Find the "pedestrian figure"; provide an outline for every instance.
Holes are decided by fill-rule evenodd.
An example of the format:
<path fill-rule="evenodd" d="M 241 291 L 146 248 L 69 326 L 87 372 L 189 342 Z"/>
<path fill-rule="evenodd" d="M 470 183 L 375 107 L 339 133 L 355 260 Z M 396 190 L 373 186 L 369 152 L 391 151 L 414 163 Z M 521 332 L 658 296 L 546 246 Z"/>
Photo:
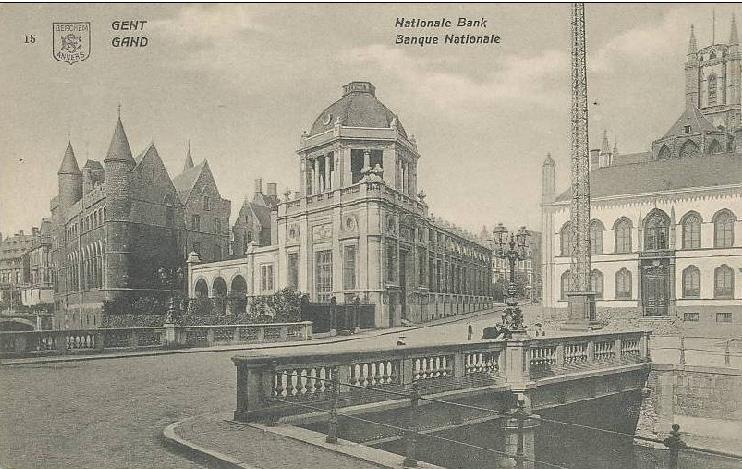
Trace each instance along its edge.
<path fill-rule="evenodd" d="M 540 323 L 536 323 L 535 326 L 535 336 L 537 337 L 546 335 L 542 328 L 542 324 Z"/>
<path fill-rule="evenodd" d="M 473 334 L 473 329 L 471 324 L 469 324 L 468 327 L 468 341 L 471 341 Z"/>

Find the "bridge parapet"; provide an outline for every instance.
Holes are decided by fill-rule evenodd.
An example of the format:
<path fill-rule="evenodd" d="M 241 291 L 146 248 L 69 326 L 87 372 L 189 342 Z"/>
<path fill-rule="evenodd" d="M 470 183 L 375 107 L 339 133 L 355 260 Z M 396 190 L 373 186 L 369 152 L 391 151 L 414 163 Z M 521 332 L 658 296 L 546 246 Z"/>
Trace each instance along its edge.
<path fill-rule="evenodd" d="M 404 399 L 413 385 L 424 395 L 487 388 L 499 388 L 521 393 L 536 385 L 539 378 L 589 369 L 616 367 L 623 364 L 647 362 L 649 331 L 631 331 L 534 339 L 528 338 L 435 345 L 387 347 L 375 350 L 304 353 L 300 350 L 276 352 L 231 358 L 237 368 L 237 408 L 234 414 L 236 420 L 245 421 L 277 418 L 301 411 L 301 403 L 310 403 L 316 408 L 329 408 L 335 388 L 341 400 L 336 404 L 344 407 L 382 400 Z"/>

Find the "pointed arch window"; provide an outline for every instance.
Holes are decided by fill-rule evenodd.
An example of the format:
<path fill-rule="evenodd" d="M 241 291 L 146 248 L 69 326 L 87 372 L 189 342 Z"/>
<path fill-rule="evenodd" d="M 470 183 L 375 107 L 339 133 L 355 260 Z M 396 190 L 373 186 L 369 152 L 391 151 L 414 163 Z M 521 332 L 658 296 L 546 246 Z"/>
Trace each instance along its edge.
<path fill-rule="evenodd" d="M 708 78 L 708 105 L 711 106 L 716 105 L 717 101 L 717 78 L 715 74 L 711 74 Z M 714 55 L 712 51 L 712 58 L 714 58 Z"/>
<path fill-rule="evenodd" d="M 604 226 L 601 221 L 597 220 L 592 220 L 590 224 L 590 243 L 591 254 L 595 255 L 603 253 L 603 238 Z"/>
<path fill-rule="evenodd" d="M 682 276 L 683 292 L 683 298 L 700 298 L 700 270 L 695 266 L 690 266 L 683 270 Z"/>
<path fill-rule="evenodd" d="M 682 222 L 682 245 L 683 249 L 700 249 L 701 245 L 701 218 L 697 213 L 691 212 L 685 216 Z"/>
<path fill-rule="evenodd" d="M 632 295 L 632 276 L 630 271 L 625 268 L 621 268 L 615 275 L 615 295 L 616 299 L 630 299 Z"/>
<path fill-rule="evenodd" d="M 721 145 L 718 141 L 714 139 L 709 145 L 708 149 L 708 153 L 711 154 L 718 154 L 723 152 L 723 149 Z M 723 131 L 723 127 L 722 125 L 722 129 Z"/>
<path fill-rule="evenodd" d="M 682 158 L 691 158 L 699 156 L 699 151 L 698 146 L 693 140 L 687 140 L 682 146 L 680 150 L 679 157 Z"/>
<path fill-rule="evenodd" d="M 723 265 L 715 269 L 714 274 L 714 298 L 733 298 L 734 294 L 734 272 L 732 268 L 726 265 Z"/>
<path fill-rule="evenodd" d="M 591 272 L 590 279 L 591 289 L 595 294 L 595 299 L 603 299 L 603 273 L 599 270 L 595 269 Z"/>
<path fill-rule="evenodd" d="M 571 256 L 571 241 L 572 231 L 570 222 L 565 223 L 560 231 L 560 252 L 562 256 Z"/>
<path fill-rule="evenodd" d="M 614 224 L 615 244 L 615 253 L 630 253 L 632 250 L 632 246 L 631 235 L 632 225 L 630 220 L 626 218 L 621 218 Z"/>
<path fill-rule="evenodd" d="M 648 251 L 663 250 L 668 248 L 669 224 L 669 219 L 663 211 L 659 210 L 652 211 L 645 222 L 644 245 L 644 249 Z"/>
<path fill-rule="evenodd" d="M 726 248 L 734 246 L 734 225 L 736 218 L 732 212 L 726 209 L 724 209 L 716 213 L 713 220 L 714 226 L 714 247 L 719 248 Z"/>
<path fill-rule="evenodd" d="M 658 154 L 658 159 L 670 159 L 671 155 L 670 149 L 666 146 L 668 145 L 663 145 Z"/>

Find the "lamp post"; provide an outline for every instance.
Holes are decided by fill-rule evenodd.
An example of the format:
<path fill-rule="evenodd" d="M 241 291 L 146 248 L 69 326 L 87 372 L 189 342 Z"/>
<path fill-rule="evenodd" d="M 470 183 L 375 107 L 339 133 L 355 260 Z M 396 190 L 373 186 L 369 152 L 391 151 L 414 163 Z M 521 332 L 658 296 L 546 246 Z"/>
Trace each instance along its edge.
<path fill-rule="evenodd" d="M 508 232 L 506 227 L 501 222 L 493 229 L 495 249 L 493 253 L 496 257 L 503 258 L 508 260 L 510 269 L 506 300 L 505 301 L 507 306 L 503 318 L 504 325 L 514 334 L 525 334 L 525 330 L 523 326 L 523 317 L 516 298 L 517 290 L 515 278 L 515 266 L 517 261 L 527 259 L 529 252 L 529 240 L 530 234 L 523 225 L 516 233 Z"/>

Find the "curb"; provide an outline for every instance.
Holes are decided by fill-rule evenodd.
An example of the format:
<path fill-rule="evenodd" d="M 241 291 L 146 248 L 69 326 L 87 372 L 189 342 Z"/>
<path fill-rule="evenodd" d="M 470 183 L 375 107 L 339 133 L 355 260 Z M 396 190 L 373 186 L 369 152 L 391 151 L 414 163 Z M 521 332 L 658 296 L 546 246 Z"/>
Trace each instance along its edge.
<path fill-rule="evenodd" d="M 219 452 L 210 450 L 191 443 L 177 435 L 175 428 L 187 422 L 195 419 L 197 417 L 191 417 L 186 419 L 172 423 L 163 430 L 162 437 L 165 446 L 187 455 L 188 458 L 200 463 L 206 463 L 210 467 L 215 467 L 229 469 L 259 469 L 258 467 L 245 464 L 237 460 Z"/>

